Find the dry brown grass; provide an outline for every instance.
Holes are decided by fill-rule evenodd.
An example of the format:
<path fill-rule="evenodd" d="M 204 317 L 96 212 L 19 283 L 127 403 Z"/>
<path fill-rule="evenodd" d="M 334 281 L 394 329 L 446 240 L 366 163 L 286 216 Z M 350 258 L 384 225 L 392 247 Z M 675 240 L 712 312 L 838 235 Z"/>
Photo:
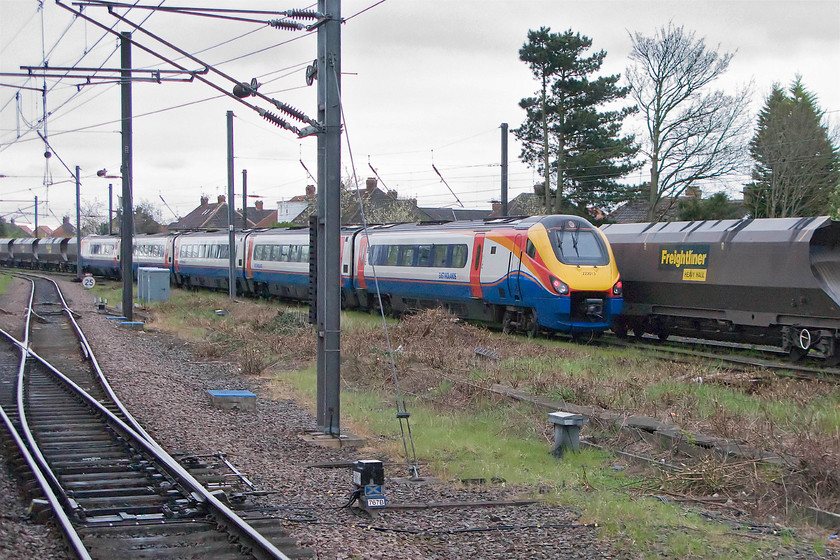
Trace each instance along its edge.
<path fill-rule="evenodd" d="M 583 405 L 599 406 L 613 411 L 651 416 L 687 431 L 731 439 L 790 459 L 790 467 L 780 468 L 711 456 L 698 460 L 670 450 L 664 457 L 684 463 L 682 474 L 664 476 L 660 483 L 673 491 L 699 495 L 717 494 L 739 498 L 749 497 L 743 506 L 756 513 L 792 511 L 792 504 L 840 511 L 840 434 L 826 434 L 816 418 L 801 417 L 801 410 L 815 399 L 832 395 L 836 389 L 832 384 L 781 379 L 762 371 L 748 373 L 709 369 L 706 365 L 651 360 L 632 353 L 607 352 L 594 347 L 552 344 L 545 341 L 505 336 L 462 322 L 443 310 L 434 309 L 407 316 L 389 331 L 401 391 L 442 410 L 463 409 L 498 398 L 487 391 L 494 382 Z M 247 301 L 226 306 L 227 317 L 214 316 L 193 321 L 209 335 L 195 342 L 201 355 L 215 360 L 235 356 L 243 373 L 256 376 L 270 365 L 288 369 L 307 367 L 315 359 L 314 328 L 306 323 L 305 311 L 286 310 Z M 385 338 L 380 326 L 357 324 L 342 333 L 342 382 L 347 386 L 393 395 L 395 381 Z M 706 410 L 697 390 L 689 390 L 701 376 L 706 385 L 725 387 L 761 404 L 748 410 L 715 401 L 711 411 Z M 660 450 L 629 445 L 619 437 L 611 441 L 617 447 L 658 456 Z M 790 402 L 791 419 L 781 419 L 770 410 L 774 402 Z M 550 438 L 546 425 L 535 416 L 535 432 Z M 478 348 L 494 357 L 476 354 Z M 662 381 L 671 382 L 663 390 Z"/>

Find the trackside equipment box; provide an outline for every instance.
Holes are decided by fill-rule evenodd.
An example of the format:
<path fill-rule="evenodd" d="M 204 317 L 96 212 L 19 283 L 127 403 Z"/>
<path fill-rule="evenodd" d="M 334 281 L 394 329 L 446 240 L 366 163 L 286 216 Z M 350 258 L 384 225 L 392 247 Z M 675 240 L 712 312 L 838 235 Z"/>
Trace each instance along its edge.
<path fill-rule="evenodd" d="M 149 267 L 138 267 L 138 299 L 142 302 L 151 302 L 168 301 L 170 297 L 170 273 L 168 269 Z"/>

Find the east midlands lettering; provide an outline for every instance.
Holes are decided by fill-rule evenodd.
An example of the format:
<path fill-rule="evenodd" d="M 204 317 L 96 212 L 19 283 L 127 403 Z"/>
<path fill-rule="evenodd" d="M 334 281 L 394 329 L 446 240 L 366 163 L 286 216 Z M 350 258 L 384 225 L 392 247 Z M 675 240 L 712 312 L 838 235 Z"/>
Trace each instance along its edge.
<path fill-rule="evenodd" d="M 709 255 L 709 245 L 661 245 L 659 248 L 659 268 L 674 269 L 679 269 L 683 267 L 698 268 L 706 269 L 708 267 Z"/>

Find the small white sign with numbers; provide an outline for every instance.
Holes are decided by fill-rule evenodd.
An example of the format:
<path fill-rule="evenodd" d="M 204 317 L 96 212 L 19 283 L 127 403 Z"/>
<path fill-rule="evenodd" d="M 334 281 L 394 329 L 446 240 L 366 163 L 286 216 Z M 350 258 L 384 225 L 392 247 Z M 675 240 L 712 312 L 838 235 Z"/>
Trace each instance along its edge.
<path fill-rule="evenodd" d="M 90 275 L 85 275 L 82 280 L 82 284 L 84 288 L 90 289 L 94 287 L 96 282 L 95 281 L 94 277 Z"/>

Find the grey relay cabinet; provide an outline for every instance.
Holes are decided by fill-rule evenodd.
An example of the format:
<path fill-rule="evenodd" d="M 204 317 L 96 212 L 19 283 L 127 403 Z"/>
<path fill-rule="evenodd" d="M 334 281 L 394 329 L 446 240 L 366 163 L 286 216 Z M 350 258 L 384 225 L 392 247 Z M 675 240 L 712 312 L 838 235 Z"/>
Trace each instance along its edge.
<path fill-rule="evenodd" d="M 164 301 L 168 301 L 170 297 L 170 274 L 169 269 L 149 267 L 138 267 L 138 299 L 142 302 L 146 303 Z"/>

